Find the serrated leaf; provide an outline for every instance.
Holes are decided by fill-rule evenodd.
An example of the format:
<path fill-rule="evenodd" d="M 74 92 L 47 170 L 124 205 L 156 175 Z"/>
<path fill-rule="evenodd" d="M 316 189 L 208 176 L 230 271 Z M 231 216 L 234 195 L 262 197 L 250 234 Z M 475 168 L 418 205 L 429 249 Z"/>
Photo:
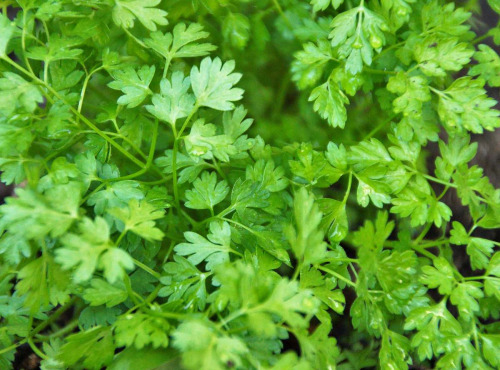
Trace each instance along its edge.
<path fill-rule="evenodd" d="M 106 307 L 112 307 L 117 305 L 123 302 L 127 299 L 128 295 L 125 290 L 112 285 L 103 280 L 99 279 L 93 279 L 91 282 L 91 287 L 86 289 L 82 297 L 89 302 L 91 306 L 95 306 L 106 305 Z"/>
<path fill-rule="evenodd" d="M 242 99 L 243 94 L 243 90 L 233 86 L 241 79 L 241 74 L 237 73 L 233 73 L 235 66 L 234 61 L 230 61 L 223 64 L 219 58 L 212 59 L 207 56 L 201 63 L 199 68 L 195 66 L 192 68 L 190 77 L 193 91 L 196 97 L 196 103 L 201 106 L 209 107 L 218 110 L 225 111 L 234 109 L 234 102 Z"/>
<path fill-rule="evenodd" d="M 488 97 L 484 89 L 484 80 L 477 79 L 473 80 L 469 77 L 463 77 L 456 80 L 444 91 L 439 94 L 439 101 L 438 112 L 441 119 L 448 127 L 455 128 L 459 130 L 467 130 L 476 133 L 482 133 L 484 129 L 491 131 L 500 126 L 500 112 L 492 108 L 496 105 L 496 101 Z"/>
<path fill-rule="evenodd" d="M 1 13 L 0 17 L 0 57 L 2 57 L 6 55 L 7 49 L 8 44 L 14 32 L 14 27 L 10 20 L 7 18 L 6 14 Z"/>
<path fill-rule="evenodd" d="M 160 94 L 155 94 L 152 99 L 153 105 L 146 106 L 146 109 L 160 120 L 167 122 L 174 126 L 178 119 L 187 117 L 193 109 L 195 100 L 193 95 L 187 92 L 191 85 L 189 77 L 185 78 L 183 72 L 177 71 L 172 74 L 171 81 L 164 79 L 160 82 Z"/>
<path fill-rule="evenodd" d="M 43 102 L 43 97 L 38 87 L 28 82 L 18 75 L 11 72 L 3 72 L 3 78 L 0 78 L 0 113 L 6 116 L 10 116 L 18 109 L 30 113 L 34 111 L 39 104 Z"/>
<path fill-rule="evenodd" d="M 190 23 L 188 27 L 183 23 L 177 23 L 172 32 L 164 34 L 160 32 L 151 33 L 150 38 L 145 40 L 145 44 L 150 47 L 166 59 L 198 57 L 207 55 L 217 47 L 209 43 L 196 43 L 200 40 L 208 37 L 210 33 L 203 31 L 203 27 L 197 23 Z"/>
<path fill-rule="evenodd" d="M 113 21 L 119 26 L 126 28 L 130 28 L 134 27 L 135 19 L 139 20 L 140 23 L 150 31 L 156 31 L 158 25 L 163 26 L 169 24 L 166 18 L 167 12 L 161 9 L 155 8 L 162 0 L 115 0 L 115 5 L 112 12 Z"/>
<path fill-rule="evenodd" d="M 309 101 L 314 101 L 313 107 L 315 111 L 333 127 L 337 127 L 344 128 L 347 117 L 345 105 L 349 103 L 349 101 L 336 82 L 329 80 L 329 81 L 315 88 L 309 97 Z"/>
<path fill-rule="evenodd" d="M 201 177 L 194 181 L 192 190 L 188 190 L 185 195 L 187 200 L 185 204 L 186 207 L 194 209 L 208 209 L 213 211 L 213 207 L 225 199 L 229 192 L 229 188 L 226 181 L 217 182 L 217 176 L 215 172 L 207 173 L 209 172 L 203 172 Z"/>
<path fill-rule="evenodd" d="M 115 347 L 113 343 L 111 329 L 98 327 L 90 330 L 80 332 L 69 336 L 56 358 L 61 361 L 67 366 L 71 366 L 78 363 L 91 370 L 97 370 L 110 363 L 113 357 Z"/>
<path fill-rule="evenodd" d="M 108 85 L 111 89 L 120 90 L 125 94 L 118 99 L 118 104 L 125 105 L 129 108 L 135 107 L 142 103 L 151 92 L 149 86 L 155 74 L 155 66 L 149 66 L 145 65 L 137 70 L 130 66 L 126 67 L 123 69 L 113 70 L 111 73 L 115 81 L 110 82 Z"/>
<path fill-rule="evenodd" d="M 229 253 L 233 252 L 231 245 L 231 232 L 228 222 L 219 222 L 215 221 L 210 223 L 210 232 L 206 239 L 202 236 L 193 232 L 187 232 L 183 235 L 189 243 L 178 244 L 174 249 L 178 255 L 187 256 L 187 260 L 195 266 L 206 260 L 206 269 L 210 271 L 214 270 L 217 266 L 229 261 Z"/>
<path fill-rule="evenodd" d="M 500 87 L 500 57 L 492 48 L 484 44 L 478 46 L 479 50 L 474 54 L 474 58 L 480 63 L 471 67 L 469 71 L 469 75 L 474 76 L 479 76 L 486 81 L 487 84 L 492 87 Z"/>
<path fill-rule="evenodd" d="M 169 345 L 168 333 L 170 326 L 169 322 L 165 319 L 161 317 L 156 317 L 141 313 L 135 313 L 122 316 L 115 323 L 116 330 L 115 335 L 117 345 L 129 347 L 133 345 L 136 349 L 143 349 L 146 345 L 151 344 L 153 348 L 166 347 Z"/>
<path fill-rule="evenodd" d="M 455 281 L 453 273 L 453 269 L 448 262 L 444 258 L 440 257 L 433 260 L 434 267 L 428 266 L 421 267 L 423 274 L 420 279 L 422 282 L 430 288 L 438 288 L 440 293 L 447 295 L 451 293 L 454 285 Z"/>
<path fill-rule="evenodd" d="M 124 224 L 119 228 L 124 231 L 131 231 L 147 240 L 162 240 L 164 233 L 159 229 L 155 227 L 155 220 L 162 218 L 164 216 L 164 212 L 158 209 L 146 201 L 138 201 L 137 199 L 133 199 L 128 202 L 128 207 L 122 208 L 113 208 L 108 210 L 108 213 L 122 222 Z"/>
<path fill-rule="evenodd" d="M 320 224 L 323 216 L 315 203 L 314 196 L 303 187 L 295 194 L 294 205 L 294 215 L 296 228 L 291 226 L 286 230 L 286 234 L 295 256 L 300 262 L 304 266 L 318 262 L 325 258 L 326 252 L 326 245 L 323 241 L 324 235 L 319 229 Z"/>

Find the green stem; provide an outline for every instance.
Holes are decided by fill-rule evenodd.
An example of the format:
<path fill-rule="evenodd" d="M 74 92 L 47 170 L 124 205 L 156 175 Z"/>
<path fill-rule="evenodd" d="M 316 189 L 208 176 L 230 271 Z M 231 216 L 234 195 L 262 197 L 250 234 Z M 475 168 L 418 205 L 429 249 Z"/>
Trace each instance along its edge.
<path fill-rule="evenodd" d="M 67 325 L 59 330 L 58 330 L 51 334 L 46 336 L 41 335 L 37 335 L 37 339 L 41 339 L 43 341 L 49 340 L 58 337 L 62 336 L 73 331 L 79 324 L 79 319 L 76 319 L 72 321 Z"/>
<path fill-rule="evenodd" d="M 5 56 L 0 57 L 0 58 L 15 68 L 28 76 L 33 80 L 41 85 L 46 87 L 48 91 L 58 99 L 68 106 L 72 112 L 76 116 L 90 128 L 98 135 L 100 136 L 116 149 L 123 155 L 135 164 L 141 168 L 146 164 L 139 160 L 120 145 L 113 140 L 88 119 L 84 116 L 76 109 L 66 102 L 62 96 L 49 85 L 32 73 L 20 66 L 9 58 Z M 42 88 L 42 92 L 44 92 Z"/>
<path fill-rule="evenodd" d="M 35 344 L 32 339 L 33 338 L 27 338 L 27 342 L 34 353 L 39 357 L 45 360 L 49 359 L 48 358 L 48 356 L 43 353 Z"/>
<path fill-rule="evenodd" d="M 102 66 L 88 73 L 83 83 L 82 89 L 81 91 L 80 98 L 78 104 L 77 110 L 81 113 L 85 96 L 87 87 L 91 77 L 97 72 L 103 68 L 105 68 Z"/>
<path fill-rule="evenodd" d="M 161 274 L 153 270 L 149 267 L 143 263 L 134 258 L 133 259 L 134 264 L 159 280 L 161 278 Z"/>
<path fill-rule="evenodd" d="M 475 45 L 490 37 L 491 37 L 491 35 L 489 31 L 488 33 L 487 33 L 483 35 L 478 37 L 471 42 L 474 46 Z"/>
<path fill-rule="evenodd" d="M 350 194 L 352 185 L 353 175 L 352 171 L 350 171 L 349 174 L 348 183 L 346 191 L 344 197 L 342 201 L 343 204 L 346 205 L 348 198 Z"/>
<path fill-rule="evenodd" d="M 128 230 L 129 229 L 125 228 L 124 229 L 119 236 L 115 243 L 116 246 L 119 246 L 121 242 L 125 236 Z"/>
<path fill-rule="evenodd" d="M 357 287 L 357 284 L 348 279 L 336 272 L 325 267 L 320 265 L 316 265 L 315 267 L 320 270 L 325 272 L 329 274 L 351 286 L 355 288 Z"/>
<path fill-rule="evenodd" d="M 162 78 L 165 79 L 167 75 L 167 73 L 169 69 L 172 58 L 171 57 L 167 57 L 169 58 L 166 58 L 165 64 L 163 72 Z"/>
<path fill-rule="evenodd" d="M 393 120 L 396 116 L 392 116 L 388 119 L 381 122 L 366 135 L 363 139 L 363 141 L 370 139 L 372 137 L 384 127 Z"/>
<path fill-rule="evenodd" d="M 183 132 L 187 127 L 189 123 L 198 110 L 200 105 L 196 104 L 195 105 L 186 119 L 178 133 L 174 124 L 172 128 L 174 136 L 174 144 L 172 158 L 172 171 L 173 177 L 172 179 L 173 183 L 174 199 L 176 208 L 180 211 L 181 209 L 180 204 L 178 184 L 177 169 L 177 156 L 179 149 L 179 141 L 181 136 Z"/>
<path fill-rule="evenodd" d="M 389 71 L 372 69 L 372 68 L 364 66 L 363 69 L 365 71 L 372 74 L 385 75 L 397 75 L 398 72 L 394 71 Z"/>
<path fill-rule="evenodd" d="M 8 347 L 4 348 L 0 350 L 0 355 L 1 355 L 15 349 L 19 346 L 28 342 L 29 339 L 34 337 L 37 334 L 42 331 L 49 326 L 54 322 L 65 312 L 74 305 L 74 303 L 79 299 L 76 297 L 74 297 L 64 305 L 58 308 L 48 319 L 44 321 L 36 327 L 29 333 L 28 337 Z"/>
<path fill-rule="evenodd" d="M 427 234 L 429 231 L 433 224 L 432 222 L 429 222 L 426 226 L 414 241 L 415 244 L 419 244 Z"/>

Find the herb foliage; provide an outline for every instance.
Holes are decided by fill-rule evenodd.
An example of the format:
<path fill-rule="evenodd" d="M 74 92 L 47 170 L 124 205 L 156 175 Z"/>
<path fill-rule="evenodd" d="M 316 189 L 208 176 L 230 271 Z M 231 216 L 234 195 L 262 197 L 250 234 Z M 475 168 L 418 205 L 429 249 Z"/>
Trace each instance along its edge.
<path fill-rule="evenodd" d="M 15 195 L 0 207 L 0 368 L 12 368 L 16 350 L 25 343 L 41 360 L 41 369 L 152 369 L 161 365 L 197 369 L 408 369 L 410 365 L 441 369 L 491 369 L 500 367 L 500 241 L 486 238 L 483 231 L 500 229 L 500 193 L 473 161 L 479 146 L 470 137 L 500 127 L 500 114 L 488 92 L 500 87 L 500 60 L 493 44 L 500 45 L 500 29 L 479 26 L 479 1 L 407 0 L 89 0 L 3 0 L 0 18 L 0 166 L 2 182 L 16 185 Z M 444 200 L 447 193 L 457 194 L 471 221 L 458 217 Z M 439 153 L 431 163 L 426 159 L 431 143 L 438 143 Z M 488 0 L 491 9 L 500 13 L 500 1 Z"/>

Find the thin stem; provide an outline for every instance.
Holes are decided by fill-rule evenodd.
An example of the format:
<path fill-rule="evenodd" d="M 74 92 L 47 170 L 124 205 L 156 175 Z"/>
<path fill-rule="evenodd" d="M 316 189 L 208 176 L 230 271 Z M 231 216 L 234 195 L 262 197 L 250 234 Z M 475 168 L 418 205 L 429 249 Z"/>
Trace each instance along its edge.
<path fill-rule="evenodd" d="M 80 98 L 78 103 L 78 107 L 77 109 L 79 113 L 81 113 L 85 96 L 87 87 L 91 77 L 97 72 L 103 68 L 103 66 L 100 67 L 88 73 L 83 83 L 82 88 L 80 95 Z"/>
<path fill-rule="evenodd" d="M 65 334 L 69 333 L 75 329 L 79 324 L 79 319 L 72 320 L 69 324 L 62 328 L 49 335 L 46 336 L 42 335 L 37 335 L 37 339 L 39 339 L 44 340 L 42 341 L 48 340 L 65 335 Z"/>
<path fill-rule="evenodd" d="M 144 300 L 132 289 L 131 282 L 129 276 L 124 273 L 124 283 L 129 297 L 136 306 L 140 306 L 143 304 Z M 139 298 L 140 300 L 137 299 Z"/>
<path fill-rule="evenodd" d="M 124 26 L 123 28 L 124 32 L 133 40 L 143 48 L 145 49 L 149 49 L 149 47 L 143 42 L 134 35 L 127 29 Z"/>
<path fill-rule="evenodd" d="M 31 74 L 34 74 L 33 70 L 26 55 L 26 31 L 27 27 L 26 20 L 26 11 L 23 10 L 23 23 L 21 41 L 23 53 L 23 59 L 28 69 Z"/>
<path fill-rule="evenodd" d="M 385 75 L 397 75 L 398 72 L 394 71 L 390 71 L 371 69 L 373 68 L 367 67 L 366 66 L 362 69 L 365 71 L 372 74 Z"/>
<path fill-rule="evenodd" d="M 30 332 L 28 337 L 8 347 L 4 348 L 0 350 L 0 355 L 8 352 L 15 349 L 22 344 L 27 343 L 29 339 L 33 337 L 40 332 L 57 320 L 61 315 L 74 305 L 74 303 L 79 299 L 76 297 L 74 297 L 64 305 L 58 308 L 48 319 L 44 321 L 36 327 Z"/>
<path fill-rule="evenodd" d="M 165 64 L 162 77 L 164 79 L 166 78 L 170 65 L 172 59 L 173 58 L 169 57 L 167 58 L 166 59 Z"/>
<path fill-rule="evenodd" d="M 349 175 L 347 189 L 344 196 L 342 203 L 345 205 L 346 204 L 351 191 L 353 176 L 352 170 L 351 172 L 350 170 Z"/>
<path fill-rule="evenodd" d="M 433 223 L 431 222 L 430 221 L 414 241 L 415 244 L 419 244 L 427 234 L 432 226 Z"/>
<path fill-rule="evenodd" d="M 392 116 L 388 119 L 381 122 L 366 135 L 363 139 L 363 141 L 370 139 L 372 137 L 385 126 L 393 120 L 396 116 Z"/>
<path fill-rule="evenodd" d="M 79 112 L 73 107 L 65 101 L 63 97 L 49 85 L 47 84 L 32 73 L 20 66 L 9 58 L 5 56 L 0 57 L 4 60 L 9 64 L 20 71 L 28 76 L 38 83 L 46 87 L 48 91 L 58 99 L 68 105 L 71 111 L 83 122 L 89 127 L 98 135 L 100 136 L 132 162 L 138 166 L 142 168 L 145 164 L 134 156 L 108 136 L 93 123 Z"/>
<path fill-rule="evenodd" d="M 125 236 L 128 231 L 127 227 L 126 229 L 125 227 L 124 229 L 119 236 L 115 243 L 116 246 L 119 246 L 121 242 Z"/>
<path fill-rule="evenodd" d="M 33 338 L 28 337 L 27 339 L 27 343 L 28 343 L 30 347 L 37 356 L 45 360 L 48 359 L 48 356 L 43 353 L 35 344 L 32 339 Z"/>
<path fill-rule="evenodd" d="M 173 177 L 172 179 L 173 183 L 174 199 L 176 208 L 180 211 L 181 209 L 180 204 L 178 184 L 177 167 L 177 156 L 179 149 L 179 141 L 181 136 L 183 132 L 187 127 L 189 123 L 198 110 L 199 106 L 197 102 L 184 122 L 178 133 L 174 124 L 172 128 L 174 136 L 174 144 L 172 156 L 172 171 Z"/>
<path fill-rule="evenodd" d="M 293 29 L 293 26 L 289 19 L 284 12 L 283 9 L 279 3 L 278 0 L 272 0 L 274 5 L 276 9 L 280 15 L 282 17 L 289 28 Z"/>
<path fill-rule="evenodd" d="M 348 279 L 336 272 L 332 270 L 320 265 L 316 265 L 315 267 L 320 270 L 325 272 L 329 274 L 351 286 L 355 288 L 357 287 L 357 284 Z"/>
<path fill-rule="evenodd" d="M 143 263 L 134 258 L 133 259 L 134 264 L 159 280 L 161 278 L 161 274 L 160 274 L 153 270 Z"/>
<path fill-rule="evenodd" d="M 471 42 L 473 45 L 477 44 L 490 37 L 491 37 L 491 34 L 489 32 L 483 35 L 478 37 Z"/>

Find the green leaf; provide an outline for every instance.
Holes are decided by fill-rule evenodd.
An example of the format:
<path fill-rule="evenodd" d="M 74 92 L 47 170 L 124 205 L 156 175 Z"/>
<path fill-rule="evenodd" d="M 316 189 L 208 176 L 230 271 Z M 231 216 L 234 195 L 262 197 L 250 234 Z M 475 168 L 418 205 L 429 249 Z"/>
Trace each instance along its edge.
<path fill-rule="evenodd" d="M 301 314 L 315 313 L 319 305 L 319 301 L 312 296 L 312 292 L 305 290 L 300 290 L 297 282 L 286 279 L 275 281 L 272 273 L 258 273 L 254 267 L 237 261 L 237 263 L 221 265 L 216 269 L 216 278 L 221 284 L 215 305 L 220 310 L 229 305 L 234 310 L 242 308 L 246 315 L 241 319 L 250 329 L 258 335 L 266 337 L 276 336 L 278 328 L 273 325 L 273 317 L 279 318 L 293 327 L 305 329 L 308 325 L 308 319 Z M 245 289 L 241 289 L 244 285 Z"/>
<path fill-rule="evenodd" d="M 141 104 L 151 92 L 149 86 L 155 74 L 155 66 L 149 66 L 145 65 L 136 71 L 133 67 L 129 66 L 123 69 L 115 70 L 111 72 L 112 76 L 115 80 L 108 84 L 109 87 L 116 90 L 120 90 L 125 94 L 118 99 L 118 104 L 125 105 L 129 108 L 135 107 Z"/>
<path fill-rule="evenodd" d="M 316 187 L 323 188 L 328 187 L 337 182 L 342 175 L 342 172 L 331 166 L 329 162 L 326 160 L 325 155 L 312 149 L 312 145 L 309 143 L 302 143 L 296 153 L 298 161 L 290 160 L 289 163 L 292 173 L 296 176 L 299 182 L 309 184 Z"/>
<path fill-rule="evenodd" d="M 212 124 L 205 124 L 203 120 L 201 119 L 194 122 L 189 135 L 184 138 L 187 151 L 192 157 L 198 157 L 209 160 L 216 158 L 224 162 L 228 162 L 231 157 L 237 154 L 237 150 L 233 143 L 234 142 L 232 138 L 225 134 L 217 134 L 216 126 Z"/>
<path fill-rule="evenodd" d="M 331 46 L 327 39 L 319 39 L 316 44 L 311 42 L 303 44 L 303 48 L 304 49 L 294 54 L 295 59 L 292 64 L 292 79 L 296 82 L 299 89 L 305 89 L 313 86 L 321 79 L 329 61 L 334 59 Z M 331 86 L 335 89 L 336 85 Z"/>
<path fill-rule="evenodd" d="M 294 203 L 294 216 L 296 225 L 296 229 L 291 226 L 288 228 L 286 234 L 296 258 L 300 261 L 300 264 L 304 266 L 318 262 L 325 258 L 326 254 L 326 245 L 323 240 L 324 234 L 320 231 L 319 226 L 322 219 L 322 214 L 315 203 L 314 196 L 304 188 L 302 188 L 295 194 Z"/>
<path fill-rule="evenodd" d="M 500 366 L 500 357 L 498 353 L 498 348 L 500 348 L 500 334 L 481 334 L 482 346 L 482 351 L 485 358 L 492 366 Z"/>
<path fill-rule="evenodd" d="M 393 206 L 390 212 L 399 214 L 403 217 L 411 216 L 411 224 L 413 227 L 423 225 L 428 222 L 433 222 L 438 227 L 442 226 L 443 221 L 449 221 L 452 214 L 451 209 L 445 204 L 436 200 L 430 193 L 430 189 L 428 183 L 420 179 L 419 183 L 412 184 L 400 193 L 392 201 Z"/>
<path fill-rule="evenodd" d="M 474 51 L 466 42 L 459 43 L 458 38 L 441 38 L 431 35 L 415 45 L 414 53 L 419 66 L 423 73 L 429 76 L 446 76 L 446 71 L 457 71 L 461 70 L 463 66 L 469 63 Z"/>
<path fill-rule="evenodd" d="M 20 270 L 17 275 L 18 281 L 16 285 L 16 289 L 19 294 L 25 297 L 24 305 L 29 308 L 31 313 L 34 314 L 43 306 L 50 304 L 54 305 L 67 303 L 69 296 L 69 276 L 61 270 L 60 266 L 54 263 L 52 257 L 41 257 L 29 263 Z"/>
<path fill-rule="evenodd" d="M 115 347 L 113 343 L 112 333 L 110 328 L 97 327 L 93 329 L 77 333 L 69 336 L 56 358 L 61 361 L 67 366 L 72 366 L 76 364 L 81 365 L 88 369 L 97 370 L 109 364 L 112 360 L 114 353 Z"/>
<path fill-rule="evenodd" d="M 313 11 L 317 12 L 326 10 L 330 5 L 330 4 L 336 9 L 342 4 L 344 0 L 311 0 L 311 5 L 313 5 Z"/>
<path fill-rule="evenodd" d="M 270 205 L 268 201 L 270 194 L 262 185 L 251 180 L 242 180 L 239 178 L 234 184 L 231 195 L 231 208 L 236 210 L 240 213 L 244 213 L 245 209 L 250 208 L 264 208 Z"/>
<path fill-rule="evenodd" d="M 226 40 L 234 47 L 241 50 L 245 49 L 249 40 L 251 32 L 251 25 L 249 19 L 245 15 L 238 13 L 234 13 L 230 12 L 224 19 L 222 26 L 222 34 Z"/>
<path fill-rule="evenodd" d="M 393 331 L 386 330 L 382 338 L 382 343 L 380 353 L 380 360 L 383 369 L 407 369 L 409 363 L 410 365 L 412 361 L 408 353 L 410 350 L 410 343 L 407 338 Z"/>
<path fill-rule="evenodd" d="M 83 53 L 83 49 L 74 49 L 73 47 L 80 44 L 82 40 L 77 37 L 72 38 L 68 37 L 63 37 L 57 34 L 52 34 L 50 40 L 46 46 L 39 46 L 33 47 L 28 50 L 27 54 L 30 59 L 39 60 L 48 63 L 59 60 L 76 59 Z"/>
<path fill-rule="evenodd" d="M 108 210 L 108 213 L 122 222 L 124 226 L 119 226 L 122 232 L 131 231 L 145 239 L 150 241 L 163 239 L 164 234 L 160 229 L 156 228 L 154 220 L 164 217 L 164 211 L 158 209 L 147 201 L 138 201 L 136 198 L 129 201 L 128 207 L 122 208 L 113 208 Z"/>
<path fill-rule="evenodd" d="M 0 57 L 2 57 L 6 56 L 7 52 L 7 47 L 10 40 L 14 32 L 14 27 L 10 20 L 8 19 L 7 15 L 2 13 L 0 16 Z"/>
<path fill-rule="evenodd" d="M 500 2 L 497 0 L 488 0 L 488 3 L 492 9 L 496 12 L 500 14 Z"/>
<path fill-rule="evenodd" d="M 103 215 L 108 209 L 117 208 L 122 208 L 127 206 L 130 200 L 137 199 L 135 200 L 140 200 L 144 198 L 144 193 L 139 189 L 140 183 L 130 180 L 125 180 L 123 181 L 117 181 L 108 185 L 106 189 L 95 192 L 89 197 L 88 202 L 89 206 L 94 206 L 94 210 L 96 214 Z"/>
<path fill-rule="evenodd" d="M 112 12 L 113 20 L 115 24 L 124 28 L 130 28 L 134 27 L 135 19 L 139 20 L 149 31 L 157 31 L 157 25 L 164 26 L 168 24 L 168 22 L 166 18 L 167 12 L 163 10 L 155 8 L 162 0 L 115 0 L 115 5 Z"/>
<path fill-rule="evenodd" d="M 260 158 L 253 166 L 248 166 L 246 170 L 246 178 L 262 184 L 263 187 L 270 192 L 279 192 L 287 188 L 289 184 L 288 180 L 285 176 L 285 170 L 280 166 L 276 167 L 272 160 L 267 161 Z"/>
<path fill-rule="evenodd" d="M 128 298 L 128 294 L 125 290 L 112 285 L 103 280 L 99 279 L 93 279 L 91 282 L 91 287 L 86 289 L 82 297 L 89 302 L 91 306 L 95 306 L 106 305 L 106 307 L 112 307 L 117 305 L 123 302 Z"/>
<path fill-rule="evenodd" d="M 226 369 L 228 363 L 234 364 L 235 367 L 241 367 L 243 358 L 249 351 L 245 343 L 237 337 L 221 334 L 217 332 L 211 323 L 201 319 L 193 319 L 182 322 L 173 334 L 173 346 L 182 353 L 182 360 L 183 366 L 187 369 L 197 369 L 204 368 L 216 370 L 221 370 Z"/>
<path fill-rule="evenodd" d="M 191 86 L 189 77 L 185 78 L 183 72 L 177 71 L 172 74 L 171 81 L 164 79 L 160 82 L 160 94 L 155 94 L 152 99 L 153 105 L 146 106 L 146 109 L 160 120 L 167 122 L 174 126 L 178 119 L 187 117 L 193 111 L 195 99 L 193 95 L 187 92 Z"/>
<path fill-rule="evenodd" d="M 384 32 L 390 30 L 384 19 L 361 4 L 360 6 L 351 9 L 340 13 L 333 20 L 331 24 L 332 31 L 329 36 L 333 47 L 338 47 L 338 54 L 339 58 L 346 61 L 345 67 L 346 71 L 354 75 L 361 72 L 364 64 L 368 66 L 372 64 L 374 50 L 380 50 L 382 46 L 386 43 Z"/>
<path fill-rule="evenodd" d="M 169 297 L 169 302 L 181 300 L 189 304 L 190 309 L 196 307 L 201 310 L 205 309 L 207 298 L 206 280 L 209 274 L 203 273 L 190 262 L 179 255 L 173 256 L 174 262 L 169 262 L 164 265 L 164 271 L 166 275 L 160 278 L 160 282 L 164 285 L 157 294 L 161 297 Z"/>
<path fill-rule="evenodd" d="M 490 261 L 487 269 L 487 273 L 488 275 L 492 275 L 498 277 L 500 277 L 500 252 L 496 252 L 493 256 Z"/>
<path fill-rule="evenodd" d="M 177 358 L 179 357 L 179 353 L 175 350 L 171 348 L 165 349 L 157 349 L 146 347 L 140 350 L 133 347 L 129 347 L 119 353 L 114 359 L 112 363 L 108 368 L 110 370 L 133 370 L 139 368 L 142 370 L 153 370 L 167 366 L 167 367 L 175 368 L 179 366 Z"/>
<path fill-rule="evenodd" d="M 469 77 L 463 77 L 456 80 L 444 91 L 439 93 L 439 101 L 438 112 L 441 119 L 448 127 L 460 130 L 467 130 L 476 133 L 482 133 L 484 129 L 491 131 L 500 126 L 500 112 L 491 108 L 496 105 L 496 101 L 486 95 L 486 92 L 483 88 L 484 84 L 484 80 L 478 79 L 473 80 Z"/>
<path fill-rule="evenodd" d="M 123 274 L 128 270 L 132 270 L 135 266 L 134 262 L 128 253 L 118 248 L 109 248 L 100 256 L 99 263 L 98 267 L 104 271 L 104 276 L 111 284 L 123 278 Z"/>
<path fill-rule="evenodd" d="M 172 32 L 173 33 L 167 33 L 155 32 L 151 33 L 150 38 L 145 40 L 145 44 L 169 61 L 175 58 L 187 58 L 205 56 L 216 49 L 216 47 L 209 43 L 196 43 L 200 40 L 208 37 L 210 33 L 203 31 L 202 25 L 195 23 L 190 23 L 188 27 L 183 23 L 177 23 Z"/>
<path fill-rule="evenodd" d="M 460 324 L 446 308 L 445 303 L 445 299 L 437 305 L 427 307 L 423 307 L 413 310 L 407 318 L 404 327 L 405 330 L 410 330 L 417 329 L 418 331 L 413 337 L 411 341 L 411 347 L 416 348 L 419 360 L 430 359 L 435 355 L 439 355 L 444 352 L 447 339 L 451 336 L 457 336 L 462 334 L 462 329 Z"/>
<path fill-rule="evenodd" d="M 337 83 L 330 79 L 329 81 L 315 88 L 309 97 L 309 101 L 314 101 L 313 108 L 322 118 L 328 120 L 328 123 L 333 127 L 337 127 L 344 128 L 347 117 L 345 105 L 349 103 L 349 101 L 345 94 L 341 90 Z"/>
<path fill-rule="evenodd" d="M 223 64 L 219 58 L 212 59 L 208 57 L 201 62 L 200 67 L 193 67 L 191 71 L 191 82 L 193 91 L 196 97 L 196 104 L 200 106 L 204 106 L 223 111 L 233 110 L 234 106 L 233 102 L 241 100 L 243 95 L 243 90 L 238 88 L 233 87 L 241 78 L 241 74 L 237 73 L 233 73 L 235 66 L 234 61 L 230 61 Z"/>
<path fill-rule="evenodd" d="M 348 222 L 346 210 L 346 204 L 332 199 L 322 198 L 324 199 L 318 199 L 317 202 L 319 209 L 324 216 L 320 226 L 325 232 L 331 242 L 338 242 L 342 240 L 347 236 L 348 228 Z"/>
<path fill-rule="evenodd" d="M 476 59 L 479 63 L 471 67 L 469 71 L 469 75 L 474 76 L 479 76 L 486 81 L 487 84 L 492 87 L 500 87 L 500 57 L 490 46 L 483 44 L 478 45 L 479 50 L 474 55 L 474 59 Z"/>
<path fill-rule="evenodd" d="M 481 290 L 482 284 L 478 282 L 465 282 L 457 285 L 457 287 L 453 289 L 450 298 L 451 303 L 457 306 L 460 314 L 465 320 L 470 321 L 474 316 L 474 312 L 479 311 L 479 305 L 477 299 L 482 298 L 484 295 L 483 291 Z"/>
<path fill-rule="evenodd" d="M 64 234 L 78 217 L 78 213 L 80 198 L 80 187 L 78 183 L 71 182 L 67 184 L 55 186 L 41 195 L 33 191 L 19 188 L 16 191 L 17 198 L 8 198 L 5 205 L 0 206 L 0 230 L 5 230 L 21 239 L 40 239 L 47 235 L 54 237 L 58 237 Z"/>
<path fill-rule="evenodd" d="M 73 274 L 74 282 L 82 282 L 90 279 L 96 269 L 103 270 L 106 278 L 111 284 L 120 279 L 125 270 L 129 270 L 133 268 L 134 264 L 130 256 L 124 251 L 111 246 L 109 238 L 109 227 L 104 219 L 98 217 L 94 220 L 84 218 L 79 225 L 79 234 L 69 233 L 63 236 L 61 240 L 64 246 L 56 250 L 56 261 L 62 265 L 64 269 L 76 268 Z"/>
<path fill-rule="evenodd" d="M 229 188 L 226 181 L 217 182 L 217 176 L 215 172 L 207 173 L 209 172 L 203 172 L 200 178 L 199 178 L 193 182 L 194 189 L 186 191 L 185 196 L 187 200 L 185 206 L 192 209 L 208 209 L 213 211 L 213 207 L 223 201 L 229 193 Z"/>
<path fill-rule="evenodd" d="M 428 82 L 425 78 L 418 76 L 409 77 L 404 72 L 400 72 L 395 76 L 391 77 L 387 85 L 388 90 L 399 95 L 400 96 L 393 101 L 394 111 L 397 113 L 402 113 L 407 116 L 410 115 L 414 117 L 419 117 L 422 113 L 422 108 L 423 104 L 431 99 L 430 91 L 428 86 Z"/>
<path fill-rule="evenodd" d="M 442 256 L 433 260 L 434 267 L 430 266 L 426 266 L 422 267 L 423 274 L 420 278 L 421 282 L 426 285 L 430 288 L 438 288 L 440 294 L 447 295 L 451 294 L 455 283 L 455 279 L 453 273 L 453 269 L 448 262 Z"/>
<path fill-rule="evenodd" d="M 167 347 L 169 343 L 168 333 L 170 329 L 170 324 L 166 319 L 142 313 L 135 313 L 122 316 L 115 323 L 116 330 L 115 335 L 116 342 L 118 346 L 133 346 L 137 349 L 142 349 L 147 345 L 151 344 L 153 348 Z"/>
<path fill-rule="evenodd" d="M 43 97 L 38 87 L 28 82 L 18 75 L 11 72 L 3 72 L 3 78 L 0 78 L 0 114 L 6 116 L 10 116 L 18 109 L 22 111 L 30 113 L 34 111 L 40 103 L 44 101 Z"/>
<path fill-rule="evenodd" d="M 193 232 L 185 232 L 184 236 L 188 243 L 182 243 L 177 245 L 174 249 L 176 253 L 182 256 L 190 256 L 186 259 L 195 266 L 206 260 L 206 270 L 211 271 L 219 265 L 229 261 L 229 253 L 233 252 L 231 245 L 231 231 L 228 222 L 220 222 L 214 221 L 210 223 L 210 232 L 207 236 L 208 240 L 202 236 Z"/>

